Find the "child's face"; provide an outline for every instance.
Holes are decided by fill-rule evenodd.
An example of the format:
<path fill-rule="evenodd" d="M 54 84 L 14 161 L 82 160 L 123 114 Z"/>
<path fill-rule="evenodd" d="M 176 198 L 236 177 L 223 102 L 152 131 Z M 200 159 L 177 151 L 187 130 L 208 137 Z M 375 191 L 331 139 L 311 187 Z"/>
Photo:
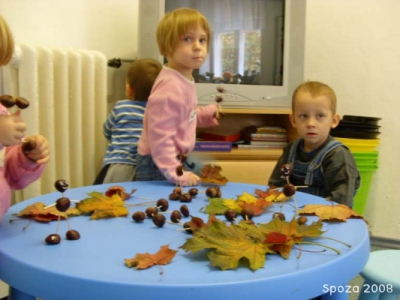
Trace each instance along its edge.
<path fill-rule="evenodd" d="M 313 97 L 308 93 L 299 93 L 294 102 L 293 113 L 290 117 L 292 124 L 297 130 L 301 138 L 304 138 L 304 150 L 307 152 L 313 151 L 322 145 L 326 140 L 329 135 L 331 128 L 335 128 L 339 123 L 341 117 L 332 114 L 331 105 L 331 101 L 328 97 L 324 95 Z"/>
<path fill-rule="evenodd" d="M 178 45 L 175 50 L 171 53 L 167 54 L 168 66 L 169 67 L 176 70 L 186 77 L 191 78 L 192 71 L 201 67 L 205 60 L 208 52 L 207 45 L 207 35 L 205 31 L 199 26 L 197 26 L 188 31 L 185 35 L 181 37 Z"/>

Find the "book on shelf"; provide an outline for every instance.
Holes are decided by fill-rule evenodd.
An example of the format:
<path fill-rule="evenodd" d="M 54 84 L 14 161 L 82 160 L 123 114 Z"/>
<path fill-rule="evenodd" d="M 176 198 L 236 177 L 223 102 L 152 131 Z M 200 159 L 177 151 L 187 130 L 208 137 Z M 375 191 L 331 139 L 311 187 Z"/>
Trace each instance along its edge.
<path fill-rule="evenodd" d="M 264 138 L 273 139 L 287 139 L 287 135 L 286 132 L 283 132 L 279 133 L 251 133 L 250 136 L 253 139 L 260 139 Z"/>
<path fill-rule="evenodd" d="M 286 143 L 287 141 L 287 136 L 285 135 L 283 136 L 270 136 L 260 137 L 244 136 L 244 138 L 247 144 L 250 144 L 254 142 L 282 142 Z"/>
<path fill-rule="evenodd" d="M 286 133 L 286 129 L 282 127 L 276 126 L 259 126 L 261 127 L 256 127 L 256 133 Z"/>
<path fill-rule="evenodd" d="M 222 141 L 196 141 L 193 151 L 211 151 L 226 152 L 230 152 L 232 149 L 232 142 Z"/>
<path fill-rule="evenodd" d="M 286 142 L 285 144 L 278 143 L 274 143 L 272 144 L 241 144 L 237 145 L 238 149 L 282 149 L 286 146 Z"/>
<path fill-rule="evenodd" d="M 285 129 L 281 127 L 269 126 L 258 127 L 254 126 L 250 126 L 245 128 L 242 130 L 242 138 L 246 140 L 250 143 L 253 141 L 267 141 L 286 142 L 287 140 L 287 134 Z"/>
<path fill-rule="evenodd" d="M 237 141 L 241 139 L 241 135 L 240 132 L 233 132 L 229 133 L 229 132 L 224 133 L 212 132 L 201 132 L 201 139 L 205 141 L 223 141 L 232 142 Z"/>
<path fill-rule="evenodd" d="M 276 146 L 280 147 L 278 146 L 283 146 L 283 147 L 287 145 L 287 142 L 285 141 L 252 141 L 251 140 L 250 145 L 267 145 Z"/>

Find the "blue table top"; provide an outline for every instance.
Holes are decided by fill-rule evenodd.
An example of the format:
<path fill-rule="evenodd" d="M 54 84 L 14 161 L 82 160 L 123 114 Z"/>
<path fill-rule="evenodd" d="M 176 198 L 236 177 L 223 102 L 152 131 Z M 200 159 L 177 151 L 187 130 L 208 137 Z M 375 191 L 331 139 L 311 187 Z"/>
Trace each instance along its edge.
<path fill-rule="evenodd" d="M 324 293 L 329 286 L 345 285 L 360 272 L 368 260 L 369 252 L 369 238 L 367 225 L 362 219 L 350 219 L 342 223 L 324 223 L 325 236 L 338 239 L 351 245 L 351 248 L 327 239 L 315 240 L 321 243 L 339 249 L 341 255 L 329 250 L 317 253 L 303 251 L 301 257 L 297 258 L 298 250 L 294 249 L 287 261 L 278 255 L 267 255 L 265 267 L 252 272 L 245 264 L 234 270 L 223 271 L 210 265 L 205 252 L 187 253 L 178 248 L 191 236 L 177 229 L 183 227 L 167 223 L 161 228 L 156 227 L 150 218 L 141 223 L 135 223 L 131 217 L 132 213 L 138 210 L 144 211 L 146 206 L 129 207 L 130 216 L 108 219 L 90 220 L 89 216 L 70 217 L 71 229 L 76 229 L 82 235 L 78 241 L 68 241 L 64 237 L 68 227 L 66 221 L 61 221 L 58 232 L 62 238 L 59 245 L 46 245 L 45 238 L 56 231 L 57 222 L 43 223 L 33 222 L 26 230 L 22 230 L 27 221 L 9 223 L 15 214 L 34 202 L 54 203 L 62 194 L 56 192 L 27 200 L 11 207 L 0 224 L 0 278 L 14 288 L 28 294 L 49 300 L 126 299 L 182 299 L 190 297 L 190 299 L 240 299 L 259 296 L 278 295 L 280 299 L 308 299 Z M 91 191 L 104 192 L 112 185 L 120 185 L 128 191 L 138 189 L 125 203 L 140 203 L 168 197 L 174 187 L 165 181 L 149 182 L 134 182 L 93 186 L 66 190 L 64 195 L 72 200 L 83 200 Z M 163 266 L 164 272 L 161 276 L 157 266 L 142 271 L 126 267 L 123 259 L 135 257 L 139 253 L 156 253 L 163 244 L 178 252 L 170 264 Z M 234 183 L 229 183 L 221 188 L 223 198 L 235 198 L 245 192 L 253 194 L 256 188 L 265 190 L 264 186 Z M 207 220 L 209 216 L 198 211 L 208 204 L 206 194 L 200 192 L 191 203 L 186 203 L 192 215 Z M 297 205 L 327 203 L 324 199 L 296 192 Z M 272 213 L 265 213 L 254 218 L 255 223 L 265 223 L 271 221 Z M 284 205 L 283 210 L 288 220 L 294 215 L 293 206 Z M 170 210 L 178 209 L 184 203 L 169 200 Z M 303 246 L 303 249 L 322 250 L 315 246 Z M 280 207 L 276 203 L 270 210 L 279 211 Z M 198 186 L 199 191 L 206 190 L 205 186 Z M 310 223 L 319 218 L 308 217 Z M 153 200 L 145 200 L 140 197 L 151 197 Z"/>

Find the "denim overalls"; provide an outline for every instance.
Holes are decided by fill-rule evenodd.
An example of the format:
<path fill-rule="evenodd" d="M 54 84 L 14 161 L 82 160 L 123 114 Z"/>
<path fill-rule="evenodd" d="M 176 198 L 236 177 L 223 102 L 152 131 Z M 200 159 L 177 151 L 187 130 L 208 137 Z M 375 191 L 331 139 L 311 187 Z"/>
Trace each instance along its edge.
<path fill-rule="evenodd" d="M 323 172 L 321 164 L 326 154 L 337 147 L 342 146 L 346 147 L 342 143 L 336 140 L 332 140 L 327 143 L 322 149 L 320 149 L 311 162 L 301 162 L 295 159 L 297 150 L 301 143 L 303 139 L 298 139 L 294 141 L 289 151 L 288 159 L 288 163 L 293 164 L 293 172 L 290 178 L 290 182 L 296 186 L 300 186 L 307 185 L 308 187 L 299 189 L 299 191 L 314 195 L 320 196 L 324 197 L 324 179 Z"/>

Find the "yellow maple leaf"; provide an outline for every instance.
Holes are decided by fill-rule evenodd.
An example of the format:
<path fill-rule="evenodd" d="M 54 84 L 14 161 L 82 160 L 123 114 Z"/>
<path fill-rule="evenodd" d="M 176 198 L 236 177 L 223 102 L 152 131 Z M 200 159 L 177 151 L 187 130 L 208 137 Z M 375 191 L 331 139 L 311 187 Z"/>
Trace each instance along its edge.
<path fill-rule="evenodd" d="M 238 201 L 247 202 L 245 203 L 253 204 L 257 202 L 258 198 L 257 198 L 254 196 L 246 192 L 245 192 L 241 195 L 237 197 Z"/>
<path fill-rule="evenodd" d="M 306 205 L 298 211 L 299 214 L 304 215 L 317 215 L 320 219 L 324 221 L 339 222 L 345 222 L 349 218 L 358 218 L 363 219 L 363 217 L 357 213 L 347 206 L 342 204 L 335 205 L 331 204 L 325 204 L 327 205 L 319 204 L 313 205 Z"/>
<path fill-rule="evenodd" d="M 193 238 L 187 240 L 183 245 L 179 247 L 187 252 L 195 253 L 202 250 L 209 250 L 207 255 L 212 266 L 218 267 L 222 270 L 232 269 L 236 269 L 243 258 L 248 261 L 250 269 L 255 270 L 263 267 L 266 259 L 266 253 L 273 253 L 263 241 L 248 235 L 246 227 L 241 226 L 233 223 L 228 225 L 224 222 L 213 221 L 210 225 L 202 227 L 194 233 Z"/>
<path fill-rule="evenodd" d="M 273 204 L 272 203 L 256 197 L 246 192 L 242 193 L 244 194 L 238 196 L 236 200 L 232 199 L 225 199 L 222 201 L 223 205 L 238 212 L 240 212 L 245 208 L 251 209 L 253 211 L 254 215 L 259 215 L 263 213 L 266 207 L 267 207 Z"/>
<path fill-rule="evenodd" d="M 87 214 L 92 214 L 90 219 L 94 219 L 107 218 L 114 217 L 127 216 L 129 213 L 128 209 L 124 206 L 125 204 L 120 195 L 115 194 L 110 197 L 105 196 L 102 193 L 94 192 L 89 194 L 90 198 L 87 198 L 76 204 L 76 206 L 82 213 Z"/>
<path fill-rule="evenodd" d="M 256 188 L 255 193 L 258 197 L 262 198 L 269 202 L 285 202 L 291 199 L 293 197 L 286 197 L 282 191 L 278 191 L 278 189 L 272 189 L 267 188 L 266 192 Z"/>
<path fill-rule="evenodd" d="M 222 204 L 228 208 L 236 211 L 240 211 L 241 209 L 241 208 L 237 200 L 235 199 L 223 199 L 222 202 Z"/>

